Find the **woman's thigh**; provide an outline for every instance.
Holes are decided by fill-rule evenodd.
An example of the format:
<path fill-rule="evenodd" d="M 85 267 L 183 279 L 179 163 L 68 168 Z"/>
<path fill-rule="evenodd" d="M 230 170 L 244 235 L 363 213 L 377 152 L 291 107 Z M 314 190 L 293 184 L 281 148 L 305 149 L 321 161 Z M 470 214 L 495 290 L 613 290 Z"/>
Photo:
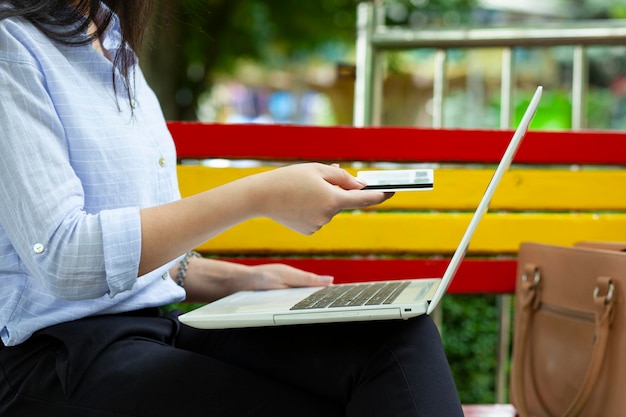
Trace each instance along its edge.
<path fill-rule="evenodd" d="M 138 417 L 181 416 L 260 416 L 343 416 L 343 407 L 275 380 L 211 357 L 175 347 L 170 342 L 170 331 L 176 327 L 166 319 L 144 318 L 132 319 L 132 325 L 125 319 L 120 327 L 119 320 L 91 320 L 62 326 L 63 331 L 39 336 L 21 346 L 1 349 L 0 355 L 0 416 L 49 416 L 53 415 L 89 417 L 134 416 Z"/>
<path fill-rule="evenodd" d="M 343 412 L 340 406 L 316 397 L 293 387 L 247 370 L 204 355 L 145 340 L 120 341 L 109 348 L 93 364 L 89 373 L 73 394 L 72 403 L 109 411 L 121 416 L 248 416 L 271 417 L 286 416 L 342 416 Z"/>
<path fill-rule="evenodd" d="M 215 331 L 208 332 L 182 327 L 177 343 L 185 349 L 193 350 L 280 381 L 333 402 L 343 404 L 348 416 L 368 417 L 441 415 L 462 416 L 461 406 L 440 337 L 435 325 L 427 315 L 406 321 L 361 322 Z"/>

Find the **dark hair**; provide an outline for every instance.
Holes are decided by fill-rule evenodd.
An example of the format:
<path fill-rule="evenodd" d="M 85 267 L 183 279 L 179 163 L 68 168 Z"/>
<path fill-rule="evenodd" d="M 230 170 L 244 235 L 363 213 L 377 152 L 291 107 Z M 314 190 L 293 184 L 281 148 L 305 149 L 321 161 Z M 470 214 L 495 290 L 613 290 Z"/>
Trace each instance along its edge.
<path fill-rule="evenodd" d="M 57 42 L 67 45 L 83 45 L 91 43 L 104 32 L 115 14 L 119 17 L 122 37 L 121 47 L 113 58 L 114 65 L 120 71 L 126 92 L 130 100 L 132 82 L 134 74 L 132 70 L 136 61 L 135 53 L 139 51 L 150 16 L 154 0 L 87 0 L 0 0 L 0 20 L 8 17 L 19 16 L 29 21 L 51 39 Z M 91 20 L 97 24 L 97 32 L 87 36 L 87 29 Z M 117 91 L 115 70 L 112 74 L 113 88 Z M 103 7 L 102 3 L 106 4 L 107 8 Z"/>

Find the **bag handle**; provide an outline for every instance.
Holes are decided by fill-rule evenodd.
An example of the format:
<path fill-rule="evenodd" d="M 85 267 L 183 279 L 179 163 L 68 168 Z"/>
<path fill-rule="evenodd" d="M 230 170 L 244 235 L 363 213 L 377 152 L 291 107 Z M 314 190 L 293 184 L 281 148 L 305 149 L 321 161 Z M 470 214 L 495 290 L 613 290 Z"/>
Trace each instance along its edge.
<path fill-rule="evenodd" d="M 607 349 L 610 329 L 613 315 L 615 298 L 614 293 L 615 289 L 612 280 L 608 277 L 598 277 L 595 290 L 593 294 L 595 310 L 594 314 L 595 334 L 594 346 L 590 362 L 580 389 L 572 402 L 561 417 L 576 417 L 581 413 L 589 398 L 598 379 Z M 527 264 L 520 284 L 523 288 L 518 293 L 522 300 L 519 325 L 520 342 L 516 346 L 521 349 L 515 356 L 513 366 L 517 371 L 514 375 L 514 396 L 519 417 L 530 417 L 524 393 L 523 374 L 523 365 L 526 354 L 526 349 L 532 320 L 535 313 L 541 305 L 540 288 L 539 284 L 541 279 L 539 269 L 536 265 Z"/>

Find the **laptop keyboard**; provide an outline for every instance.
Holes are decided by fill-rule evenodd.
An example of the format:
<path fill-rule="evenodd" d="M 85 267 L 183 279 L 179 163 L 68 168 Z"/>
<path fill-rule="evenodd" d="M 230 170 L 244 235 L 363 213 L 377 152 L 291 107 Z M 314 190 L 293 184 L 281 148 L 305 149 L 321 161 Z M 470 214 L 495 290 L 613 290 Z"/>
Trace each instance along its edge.
<path fill-rule="evenodd" d="M 317 308 L 327 308 L 353 306 L 370 305 L 391 304 L 409 283 L 405 281 L 399 281 L 397 282 L 369 283 L 332 286 L 325 287 L 307 297 L 292 307 L 291 310 L 297 310 Z"/>

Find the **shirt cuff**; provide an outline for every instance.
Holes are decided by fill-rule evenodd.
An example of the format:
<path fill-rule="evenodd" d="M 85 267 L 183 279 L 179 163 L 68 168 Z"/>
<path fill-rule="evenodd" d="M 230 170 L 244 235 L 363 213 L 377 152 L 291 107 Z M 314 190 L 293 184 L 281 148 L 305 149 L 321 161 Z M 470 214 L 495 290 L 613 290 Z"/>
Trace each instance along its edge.
<path fill-rule="evenodd" d="M 105 210 L 100 213 L 103 238 L 104 258 L 106 277 L 110 296 L 113 297 L 117 294 L 131 289 L 137 281 L 140 255 L 141 251 L 141 225 L 139 208 L 132 207 L 115 210 Z"/>

